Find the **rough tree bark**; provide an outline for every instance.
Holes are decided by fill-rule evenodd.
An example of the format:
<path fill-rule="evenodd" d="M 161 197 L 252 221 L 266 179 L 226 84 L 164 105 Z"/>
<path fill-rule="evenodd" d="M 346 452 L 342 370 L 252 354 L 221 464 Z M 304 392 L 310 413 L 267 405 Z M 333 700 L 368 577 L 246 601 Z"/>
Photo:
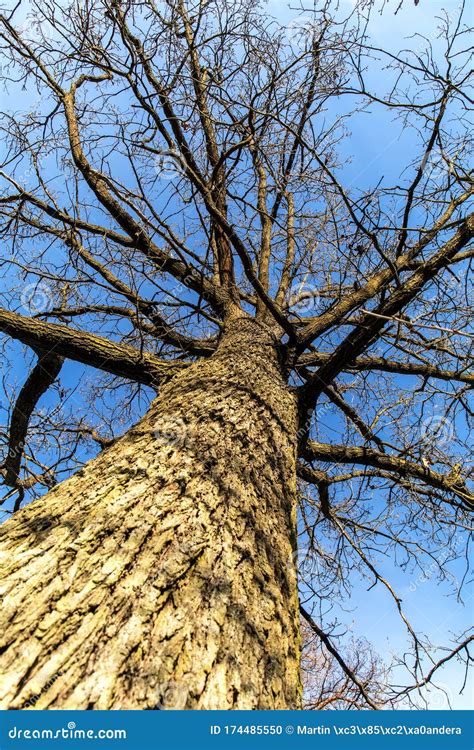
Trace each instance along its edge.
<path fill-rule="evenodd" d="M 294 396 L 286 383 L 273 333 L 254 321 L 241 317 L 227 325 L 216 353 L 209 360 L 193 364 L 166 385 L 141 422 L 76 474 L 21 511 L 0 528 L 2 612 L 0 626 L 1 708 L 151 709 L 155 708 L 244 709 L 299 708 L 300 702 L 298 601 L 294 561 L 297 409 Z"/>

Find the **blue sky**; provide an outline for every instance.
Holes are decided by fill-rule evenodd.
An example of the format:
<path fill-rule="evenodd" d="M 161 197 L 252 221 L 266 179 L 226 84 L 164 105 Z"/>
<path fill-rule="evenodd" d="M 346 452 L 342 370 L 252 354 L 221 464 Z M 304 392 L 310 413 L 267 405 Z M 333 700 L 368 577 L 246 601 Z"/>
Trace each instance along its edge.
<path fill-rule="evenodd" d="M 359 189 L 369 188 L 383 178 L 383 184 L 393 184 L 400 176 L 400 165 L 407 165 L 419 155 L 419 145 L 414 133 L 394 121 L 393 112 L 374 106 L 369 114 L 364 113 L 352 119 L 350 124 L 351 136 L 341 143 L 339 152 L 346 155 L 347 160 L 343 169 L 345 186 L 352 185 Z M 418 573 L 405 572 L 391 560 L 380 561 L 380 569 L 402 597 L 404 610 L 416 631 L 424 632 L 435 645 L 444 646 L 450 641 L 450 634 L 459 633 L 474 621 L 474 601 L 472 585 L 465 588 L 462 601 L 457 601 L 453 588 L 448 582 L 440 583 L 428 565 L 428 575 L 424 578 Z M 391 662 L 391 656 L 403 653 L 410 643 L 393 601 L 380 584 L 369 589 L 373 581 L 355 579 L 352 595 L 344 604 L 345 613 L 340 614 L 340 621 L 350 625 L 352 635 L 366 637 L 386 661 Z M 455 0 L 421 0 L 417 7 L 412 0 L 405 0 L 402 7 L 395 16 L 394 11 L 399 2 L 390 1 L 382 14 L 373 12 L 369 29 L 373 45 L 395 53 L 404 48 L 415 49 L 423 45 L 423 39 L 412 36 L 417 33 L 428 39 L 437 49 L 436 34 L 440 15 L 445 11 L 456 17 L 460 4 Z M 439 673 L 437 682 L 442 689 L 423 690 L 423 695 L 430 709 L 448 709 L 447 694 L 452 708 L 469 709 L 474 706 L 474 682 L 471 673 L 462 695 L 459 694 L 464 678 L 464 669 L 452 661 Z M 270 0 L 269 6 L 273 15 L 280 20 L 290 23 L 301 16 L 278 0 Z M 371 83 L 381 90 L 386 90 L 388 86 L 386 71 L 375 66 L 370 73 Z M 461 579 L 466 573 L 465 561 L 458 561 L 448 567 L 454 578 Z M 473 21 L 474 5 L 465 12 L 465 22 Z M 341 12 L 354 4 L 349 0 L 341 0 Z M 338 609 L 337 605 L 330 617 L 336 616 Z M 409 170 L 405 177 L 413 177 Z"/>

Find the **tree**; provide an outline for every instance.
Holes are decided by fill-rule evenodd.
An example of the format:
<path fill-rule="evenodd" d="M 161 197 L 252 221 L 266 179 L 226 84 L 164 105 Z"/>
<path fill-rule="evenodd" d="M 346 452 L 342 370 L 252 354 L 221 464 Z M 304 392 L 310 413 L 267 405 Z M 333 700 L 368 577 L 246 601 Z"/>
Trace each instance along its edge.
<path fill-rule="evenodd" d="M 468 633 L 437 662 L 427 641 L 411 627 L 398 594 L 378 566 L 381 553 L 420 570 L 438 559 L 440 575 L 447 575 L 449 558 L 461 557 L 474 501 L 467 468 L 470 374 L 469 287 L 465 279 L 473 258 L 472 180 L 468 171 L 470 79 L 466 65 L 464 12 L 441 18 L 438 37 L 414 41 L 406 53 L 379 49 L 369 38 L 371 8 L 365 4 L 345 14 L 329 0 L 285 27 L 250 0 L 221 4 L 210 0 L 75 0 L 65 3 L 32 0 L 26 17 L 21 3 L 1 15 L 3 69 L 8 97 L 23 92 L 22 112 L 4 109 L 1 127 L 5 139 L 0 204 L 5 255 L 0 322 L 6 357 L 24 352 L 28 373 L 21 388 L 6 378 L 3 474 L 7 520 L 0 528 L 3 565 L 0 706 L 12 708 L 298 708 L 301 704 L 298 566 L 303 617 L 351 684 L 355 704 L 378 707 L 367 686 L 374 674 L 357 675 L 324 622 L 325 611 L 358 570 L 389 592 L 413 640 L 413 654 L 405 657 L 414 679 L 392 695 L 406 696 L 430 682 L 448 659 L 470 660 Z M 348 122 L 355 128 L 380 112 L 410 140 L 394 181 L 379 179 L 368 189 L 350 183 L 344 164 Z M 76 394 L 82 372 L 87 375 L 82 396 Z M 383 81 L 373 73 L 381 65 L 385 70 Z M 87 381 L 91 368 L 103 375 Z"/>
<path fill-rule="evenodd" d="M 375 705 L 384 708 L 387 701 L 386 688 L 387 680 L 383 664 L 373 652 L 368 642 L 362 639 L 350 641 L 347 655 L 342 659 L 340 652 L 328 650 L 327 647 L 311 626 L 303 619 L 302 624 L 302 655 L 301 666 L 303 686 L 303 708 L 307 710 L 357 710 L 367 708 L 367 700 L 364 691 Z M 341 668 L 341 659 L 345 665 Z M 359 685 L 364 686 L 361 692 Z"/>

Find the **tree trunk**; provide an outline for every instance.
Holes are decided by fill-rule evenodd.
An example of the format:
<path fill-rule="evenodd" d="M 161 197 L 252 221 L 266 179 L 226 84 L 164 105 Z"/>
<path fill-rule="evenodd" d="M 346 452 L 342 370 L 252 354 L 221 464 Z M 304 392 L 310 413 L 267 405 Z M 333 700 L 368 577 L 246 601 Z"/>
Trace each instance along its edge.
<path fill-rule="evenodd" d="M 240 317 L 226 328 L 216 353 L 207 361 L 196 362 L 166 385 L 139 424 L 73 476 L 24 509 L 0 528 L 2 610 L 0 620 L 0 708 L 138 709 L 171 708 L 202 709 L 291 709 L 300 707 L 298 603 L 295 566 L 295 459 L 297 420 L 295 399 L 284 380 L 273 335 L 255 321 Z"/>

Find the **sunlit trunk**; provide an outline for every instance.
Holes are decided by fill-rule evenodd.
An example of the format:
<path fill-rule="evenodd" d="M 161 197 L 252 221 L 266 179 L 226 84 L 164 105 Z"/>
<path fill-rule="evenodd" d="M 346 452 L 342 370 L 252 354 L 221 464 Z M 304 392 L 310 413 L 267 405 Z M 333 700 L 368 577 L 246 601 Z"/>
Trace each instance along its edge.
<path fill-rule="evenodd" d="M 280 371 L 277 348 L 270 333 L 255 322 L 240 318 L 226 329 L 216 354 L 205 362 L 196 363 L 164 387 L 141 422 L 88 465 L 0 527 L 2 611 L 0 621 L 0 704 L 1 708 L 151 709 L 155 708 L 240 709 L 299 708 L 300 702 L 298 606 L 294 564 L 296 403 Z"/>

